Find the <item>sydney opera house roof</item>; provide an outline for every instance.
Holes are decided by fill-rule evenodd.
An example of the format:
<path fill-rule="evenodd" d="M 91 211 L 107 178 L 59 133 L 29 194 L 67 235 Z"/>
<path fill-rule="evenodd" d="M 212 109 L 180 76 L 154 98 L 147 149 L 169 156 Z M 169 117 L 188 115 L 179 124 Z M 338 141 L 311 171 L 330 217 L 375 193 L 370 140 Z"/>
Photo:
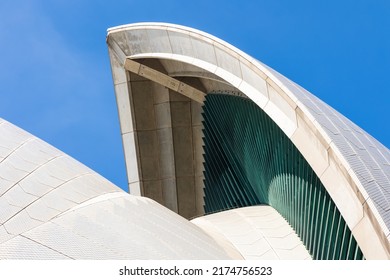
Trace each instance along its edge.
<path fill-rule="evenodd" d="M 0 118 L 0 259 L 263 259 L 390 259 L 390 151 L 362 129 L 309 92 L 272 69 L 218 38 L 194 29 L 165 23 L 139 23 L 108 29 L 107 40 L 119 115 L 130 194 L 123 191 L 99 175 L 60 151 Z"/>
<path fill-rule="evenodd" d="M 261 257 L 269 259 L 294 258 L 306 259 L 311 257 L 294 231 L 280 215 L 271 208 L 261 206 L 222 213 L 230 220 L 216 218 L 220 221 L 213 224 L 213 229 L 207 230 L 207 224 L 214 215 L 208 216 L 204 222 L 201 217 L 192 223 L 150 199 L 131 195 L 118 188 L 96 173 L 65 154 L 39 139 L 4 120 L 0 119 L 0 145 L 1 149 L 0 176 L 1 181 L 0 212 L 0 259 L 195 259 L 243 259 L 243 254 L 248 260 Z M 261 222 L 257 227 L 252 224 L 255 217 L 275 221 L 277 226 L 284 226 L 279 232 L 284 236 L 279 237 L 261 227 Z M 248 234 L 258 245 L 263 244 L 261 254 L 248 245 Z M 246 228 L 245 234 L 234 232 L 237 225 Z M 240 219 L 229 219 L 232 215 L 240 215 Z M 219 233 L 225 224 L 227 229 Z"/>

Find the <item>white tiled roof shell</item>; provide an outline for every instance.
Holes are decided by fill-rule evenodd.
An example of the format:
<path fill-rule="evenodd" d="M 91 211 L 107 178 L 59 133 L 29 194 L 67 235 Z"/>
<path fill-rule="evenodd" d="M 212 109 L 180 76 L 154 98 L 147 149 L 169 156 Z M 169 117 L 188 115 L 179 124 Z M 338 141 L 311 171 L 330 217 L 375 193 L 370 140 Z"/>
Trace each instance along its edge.
<path fill-rule="evenodd" d="M 181 63 L 179 69 L 166 69 L 168 73 L 180 76 L 180 70 L 187 75 L 192 72 L 198 77 L 205 77 L 205 73 L 215 75 L 236 88 L 251 99 L 271 117 L 294 143 L 316 172 L 339 208 L 356 238 L 366 257 L 390 257 L 390 151 L 371 136 L 335 110 L 301 87 L 272 69 L 227 43 L 209 34 L 193 29 L 177 25 L 162 23 L 140 23 L 116 27 L 108 30 L 108 43 L 112 61 L 116 61 L 112 66 L 115 85 L 119 87 L 126 80 L 122 70 L 125 59 L 149 58 L 160 59 L 166 67 L 172 61 Z M 377 247 L 365 241 L 374 239 L 374 233 L 377 237 L 375 245 L 381 243 L 386 253 L 379 256 L 375 253 Z"/>
<path fill-rule="evenodd" d="M 348 171 L 356 175 L 359 181 L 375 205 L 386 225 L 387 229 L 390 229 L 390 150 L 361 128 L 327 104 L 297 84 L 293 82 L 279 73 L 263 64 L 274 76 L 296 96 L 300 103 L 304 106 L 319 125 L 323 128 L 325 133 L 335 145 L 338 150 L 342 154 L 349 166 Z"/>
<path fill-rule="evenodd" d="M 270 206 L 264 205 L 256 205 L 258 206 L 243 207 L 203 216 L 191 221 L 212 236 L 215 236 L 215 240 L 221 241 L 228 240 L 231 245 L 235 247 L 246 260 L 311 260 L 312 258 L 300 239 L 293 229 L 281 215 L 274 209 Z"/>
<path fill-rule="evenodd" d="M 133 196 L 123 191 L 90 169 L 43 141 L 0 118 L 0 259 L 227 259 L 232 258 L 214 240 L 193 224 L 159 204 L 147 198 Z"/>

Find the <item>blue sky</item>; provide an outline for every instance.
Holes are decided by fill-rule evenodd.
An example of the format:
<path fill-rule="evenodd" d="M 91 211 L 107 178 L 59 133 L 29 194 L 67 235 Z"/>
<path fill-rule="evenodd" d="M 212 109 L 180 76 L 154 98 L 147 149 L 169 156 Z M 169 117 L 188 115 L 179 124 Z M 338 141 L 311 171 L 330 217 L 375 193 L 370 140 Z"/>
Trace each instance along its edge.
<path fill-rule="evenodd" d="M 107 28 L 128 23 L 152 21 L 175 23 L 189 26 L 212 34 L 232 44 L 268 65 L 304 87 L 362 127 L 386 146 L 390 148 L 390 2 L 386 0 L 343 0 L 313 1 L 307 0 L 199 1 L 65 0 L 0 0 L 0 116 L 41 138 L 77 159 L 101 174 L 122 188 L 126 189 L 126 175 L 115 100 L 105 38 Z"/>

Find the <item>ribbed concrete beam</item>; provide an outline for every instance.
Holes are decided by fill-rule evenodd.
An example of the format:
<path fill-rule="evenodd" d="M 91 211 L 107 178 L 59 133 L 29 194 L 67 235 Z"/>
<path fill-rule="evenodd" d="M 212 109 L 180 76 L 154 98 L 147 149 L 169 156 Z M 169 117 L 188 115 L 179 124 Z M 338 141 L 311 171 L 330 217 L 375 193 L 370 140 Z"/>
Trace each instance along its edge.
<path fill-rule="evenodd" d="M 133 60 L 127 58 L 124 65 L 125 69 L 142 77 L 146 78 L 150 80 L 166 87 L 202 104 L 203 104 L 205 97 L 205 93 L 189 85 L 167 75 L 159 71 L 137 62 Z"/>

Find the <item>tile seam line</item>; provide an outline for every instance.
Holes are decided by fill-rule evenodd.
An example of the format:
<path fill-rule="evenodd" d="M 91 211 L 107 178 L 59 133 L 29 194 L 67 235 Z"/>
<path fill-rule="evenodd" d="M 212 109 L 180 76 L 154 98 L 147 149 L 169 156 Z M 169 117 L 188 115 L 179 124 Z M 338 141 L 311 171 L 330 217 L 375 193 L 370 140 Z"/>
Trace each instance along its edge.
<path fill-rule="evenodd" d="M 12 155 L 18 150 L 29 142 L 31 142 L 33 140 L 37 139 L 37 138 L 31 135 L 30 136 L 30 137 L 26 139 L 16 147 L 10 151 L 10 153 L 0 161 L 0 163 L 2 163 Z M 6 148 L 5 146 L 4 148 Z"/>
<path fill-rule="evenodd" d="M 280 261 L 281 258 L 277 252 L 275 250 L 271 244 L 268 239 L 263 233 L 262 231 L 261 234 L 263 238 L 266 242 L 270 248 L 270 250 L 269 250 L 263 254 L 263 255 L 271 250 L 273 251 Z M 237 211 L 233 211 L 235 212 L 244 219 L 248 221 L 249 224 L 253 225 L 250 221 L 249 219 L 248 219 L 239 212 Z M 271 209 L 273 209 L 277 212 L 274 208 Z"/>
<path fill-rule="evenodd" d="M 37 166 L 36 168 L 29 172 L 23 177 L 17 181 L 11 186 L 3 193 L 0 196 L 1 197 L 12 189 L 17 185 L 19 185 L 22 190 L 26 193 L 34 196 L 37 197 L 37 196 L 32 194 L 25 191 L 23 187 L 18 184 L 30 176 L 38 170 L 47 164 L 59 158 L 65 158 L 68 156 L 62 155 L 58 155 L 51 158 L 45 162 Z"/>
<path fill-rule="evenodd" d="M 23 232 L 18 235 L 20 235 L 43 224 L 48 222 L 57 217 L 64 212 L 61 212 L 46 221 L 44 221 L 31 217 L 30 213 L 29 213 L 27 208 L 47 195 L 65 184 L 66 184 L 78 178 L 88 175 L 93 175 L 93 173 L 85 173 L 77 176 L 69 180 L 64 182 L 43 195 L 44 196 L 39 197 L 35 200 L 30 203 L 13 215 L 4 222 L 3 225 L 4 228 L 8 234 L 13 234 L 8 231 L 6 227 L 6 223 L 12 219 L 14 217 L 23 211 L 26 211 L 27 215 L 32 219 L 38 221 L 43 223 L 41 224 L 24 231 Z M 50 208 L 58 211 L 60 210 L 50 207 L 47 204 L 48 208 Z"/>
<path fill-rule="evenodd" d="M 60 254 L 64 256 L 69 258 L 70 259 L 74 260 L 75 259 L 67 255 L 66 254 L 59 251 L 46 245 L 39 242 L 24 235 L 25 234 L 21 234 L 16 236 L 13 238 L 9 240 L 11 240 L 18 236 L 22 236 L 22 237 L 27 239 L 42 246 L 47 248 Z"/>

